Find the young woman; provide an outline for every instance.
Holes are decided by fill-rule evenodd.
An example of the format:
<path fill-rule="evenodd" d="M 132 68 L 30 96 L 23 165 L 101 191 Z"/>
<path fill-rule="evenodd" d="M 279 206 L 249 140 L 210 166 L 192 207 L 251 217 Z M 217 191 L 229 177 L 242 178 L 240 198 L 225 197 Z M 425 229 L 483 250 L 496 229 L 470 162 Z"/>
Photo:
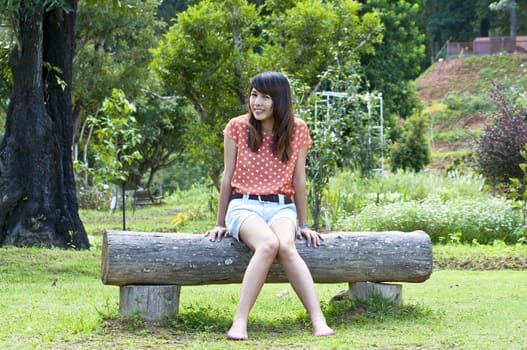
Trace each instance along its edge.
<path fill-rule="evenodd" d="M 307 150 L 313 145 L 306 124 L 294 116 L 291 91 L 288 79 L 282 73 L 268 72 L 256 76 L 251 80 L 249 88 L 249 113 L 230 120 L 224 130 L 224 172 L 221 184 L 216 227 L 206 233 L 211 242 L 230 235 L 247 245 L 254 253 L 248 265 L 243 278 L 237 310 L 231 327 L 227 334 L 228 340 L 248 340 L 247 326 L 249 313 L 266 279 L 267 274 L 275 258 L 281 264 L 291 284 L 310 316 L 315 336 L 326 336 L 335 334 L 326 323 L 309 269 L 296 250 L 295 239 L 305 237 L 308 245 L 317 247 L 322 239 L 320 234 L 310 229 L 307 223 L 307 203 L 305 166 Z"/>

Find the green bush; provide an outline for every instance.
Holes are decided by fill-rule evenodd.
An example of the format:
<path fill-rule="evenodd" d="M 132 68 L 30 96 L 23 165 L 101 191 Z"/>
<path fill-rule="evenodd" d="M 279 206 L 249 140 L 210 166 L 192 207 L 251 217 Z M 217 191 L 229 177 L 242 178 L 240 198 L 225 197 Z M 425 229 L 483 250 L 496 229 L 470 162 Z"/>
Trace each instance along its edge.
<path fill-rule="evenodd" d="M 447 241 L 489 244 L 496 240 L 516 244 L 523 234 L 521 230 L 521 215 L 503 198 L 496 198 L 483 191 L 484 178 L 466 175 L 442 176 L 425 173 L 400 173 L 392 175 L 363 178 L 350 172 L 343 172 L 330 179 L 330 185 L 323 198 L 323 216 L 322 228 L 326 231 L 372 231 L 395 230 L 405 231 L 422 230 L 430 235 L 434 243 Z M 170 225 L 178 224 L 177 232 L 204 232 L 214 225 L 217 199 L 217 192 L 204 183 L 200 183 L 185 191 L 180 191 L 166 198 L 167 206 L 177 208 L 169 221 Z"/>
<path fill-rule="evenodd" d="M 434 136 L 434 141 L 440 141 L 450 143 L 466 139 L 468 137 L 470 137 L 470 133 L 467 130 L 459 128 L 455 128 L 444 132 L 440 132 L 435 135 Z"/>
<path fill-rule="evenodd" d="M 107 191 L 100 190 L 95 187 L 91 187 L 87 188 L 82 188 L 78 189 L 77 194 L 77 198 L 80 208 L 84 209 L 107 210 L 109 209 L 110 205 L 111 194 Z"/>
<path fill-rule="evenodd" d="M 501 240 L 508 243 L 514 243 L 518 241 L 521 224 L 520 216 L 512 210 L 509 204 L 503 199 L 489 197 L 485 200 L 476 200 L 469 198 L 457 198 L 444 201 L 436 194 L 420 201 L 414 200 L 404 202 L 390 203 L 380 205 L 372 204 L 368 205 L 359 213 L 340 220 L 337 225 L 339 230 L 354 231 L 387 231 L 392 230 L 407 231 L 422 230 L 428 233 L 434 243 L 451 240 L 470 243 L 476 241 L 483 244 L 489 244 L 496 240 Z"/>
<path fill-rule="evenodd" d="M 410 170 L 418 172 L 424 169 L 430 163 L 430 150 L 427 138 L 426 139 L 427 123 L 423 117 L 419 116 L 411 116 L 406 123 L 406 129 L 402 138 L 394 143 L 390 150 L 392 171 L 396 172 L 402 169 L 403 171 Z"/>
<path fill-rule="evenodd" d="M 453 111 L 453 115 L 457 116 L 466 115 L 471 115 L 478 112 L 484 111 L 495 110 L 495 107 L 486 95 L 472 95 L 465 93 L 461 95 L 455 94 L 450 94 L 446 96 L 445 101 L 447 105 L 449 110 Z"/>

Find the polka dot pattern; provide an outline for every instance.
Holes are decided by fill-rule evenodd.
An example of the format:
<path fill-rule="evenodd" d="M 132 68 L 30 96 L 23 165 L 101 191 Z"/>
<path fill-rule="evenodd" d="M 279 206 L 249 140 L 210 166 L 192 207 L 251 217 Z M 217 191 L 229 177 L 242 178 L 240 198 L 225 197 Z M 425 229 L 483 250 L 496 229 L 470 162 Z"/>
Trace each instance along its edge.
<path fill-rule="evenodd" d="M 272 148 L 273 136 L 269 134 L 264 134 L 264 139 L 262 144 L 257 152 L 252 152 L 247 143 L 249 131 L 249 115 L 243 115 L 230 120 L 223 132 L 224 135 L 234 140 L 237 146 L 237 153 L 236 166 L 231 183 L 234 193 L 263 195 L 268 194 L 282 194 L 289 197 L 293 197 L 294 193 L 293 182 L 293 173 L 299 150 L 304 146 L 311 147 L 312 143 L 306 123 L 303 120 L 296 118 L 294 131 L 292 141 L 292 146 L 293 152 L 288 162 L 283 162 L 272 154 Z"/>

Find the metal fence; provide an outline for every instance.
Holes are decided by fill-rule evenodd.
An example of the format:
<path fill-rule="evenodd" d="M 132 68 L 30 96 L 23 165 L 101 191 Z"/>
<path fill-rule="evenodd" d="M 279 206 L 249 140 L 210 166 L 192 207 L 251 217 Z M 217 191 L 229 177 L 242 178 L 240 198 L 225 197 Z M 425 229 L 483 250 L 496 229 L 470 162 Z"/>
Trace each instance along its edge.
<path fill-rule="evenodd" d="M 436 57 L 436 59 L 448 59 L 479 55 L 484 55 L 502 53 L 511 53 L 520 52 L 527 53 L 527 36 L 517 36 L 513 37 L 510 36 L 506 37 L 480 37 L 475 39 L 471 42 L 452 42 L 448 41 Z"/>

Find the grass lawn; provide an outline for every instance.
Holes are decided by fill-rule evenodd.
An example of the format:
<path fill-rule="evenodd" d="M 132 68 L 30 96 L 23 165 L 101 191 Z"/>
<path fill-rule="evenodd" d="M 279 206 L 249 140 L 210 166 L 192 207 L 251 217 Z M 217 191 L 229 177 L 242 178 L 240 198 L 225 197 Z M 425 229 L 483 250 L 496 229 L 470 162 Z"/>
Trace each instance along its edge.
<path fill-rule="evenodd" d="M 66 251 L 54 249 L 21 248 L 5 247 L 0 249 L 0 349 L 247 349 L 527 349 L 524 336 L 527 319 L 527 246 L 434 245 L 434 272 L 427 282 L 415 284 L 405 284 L 403 288 L 403 307 L 399 309 L 382 302 L 370 305 L 358 305 L 347 300 L 330 302 L 331 298 L 347 288 L 346 284 L 316 285 L 329 323 L 336 331 L 336 336 L 317 339 L 312 336 L 308 319 L 300 302 L 288 284 L 269 284 L 265 286 L 251 314 L 248 342 L 229 342 L 224 338 L 235 310 L 240 285 L 221 285 L 182 287 L 179 317 L 156 323 L 147 323 L 135 317 L 124 319 L 119 315 L 119 287 L 103 285 L 100 279 L 101 233 L 106 229 L 119 229 L 123 226 L 120 213 L 80 211 L 92 244 L 91 251 Z M 174 220 L 181 211 L 180 206 L 168 205 L 127 212 L 128 230 L 174 232 Z M 185 232 L 202 232 L 214 223 L 214 217 L 200 216 L 196 226 L 184 226 Z"/>
<path fill-rule="evenodd" d="M 336 336 L 318 339 L 313 337 L 302 306 L 288 284 L 270 284 L 265 286 L 252 313 L 249 327 L 250 341 L 241 343 L 226 342 L 224 334 L 230 323 L 236 303 L 239 285 L 182 287 L 179 320 L 169 320 L 160 324 L 145 323 L 135 318 L 124 320 L 118 316 L 118 287 L 101 285 L 99 274 L 100 262 L 100 250 L 84 251 L 67 251 L 27 248 L 0 248 L 0 349 L 244 349 L 250 347 L 254 349 L 527 349 L 524 334 L 527 321 L 527 272 L 524 268 L 486 271 L 442 269 L 436 270 L 427 282 L 416 284 L 405 284 L 403 288 L 404 307 L 395 314 L 381 308 L 369 314 L 356 309 L 334 314 L 330 312 L 329 299 L 340 291 L 347 288 L 346 284 L 317 286 L 331 325 L 336 329 Z M 480 256 L 484 248 L 450 247 L 434 247 L 441 259 L 456 255 L 456 248 L 466 259 L 469 255 Z M 483 254 L 489 259 L 501 259 L 501 255 L 512 255 L 506 246 Z M 527 257 L 523 248 L 518 254 L 525 261 Z"/>

